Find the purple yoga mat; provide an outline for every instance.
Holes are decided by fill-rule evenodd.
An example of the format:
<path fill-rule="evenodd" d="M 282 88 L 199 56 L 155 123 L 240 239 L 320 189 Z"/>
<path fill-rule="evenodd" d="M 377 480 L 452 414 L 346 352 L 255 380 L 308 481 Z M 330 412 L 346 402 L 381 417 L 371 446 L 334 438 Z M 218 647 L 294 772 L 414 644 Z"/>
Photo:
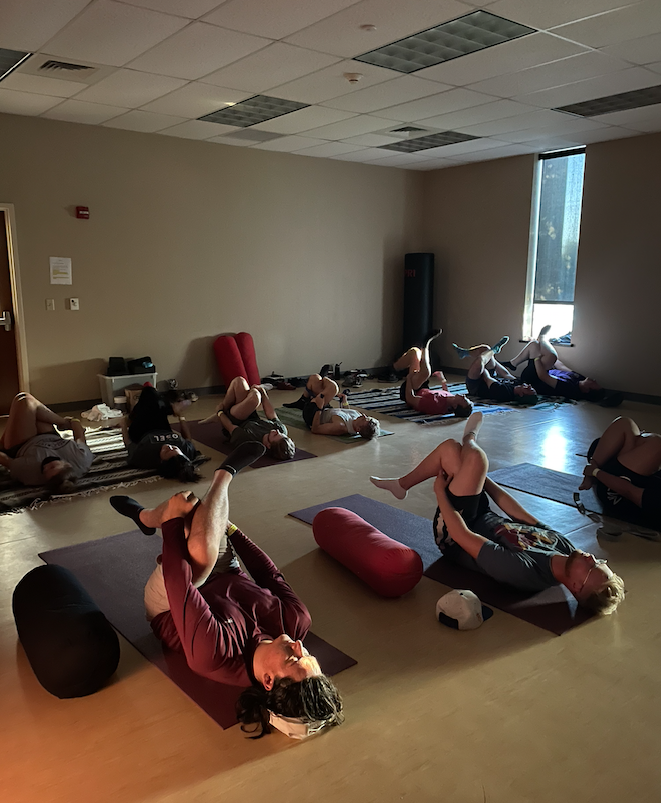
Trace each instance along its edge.
<path fill-rule="evenodd" d="M 232 451 L 229 443 L 224 437 L 221 422 L 213 421 L 203 424 L 198 421 L 189 421 L 188 423 L 192 438 L 197 441 L 224 454 L 228 454 Z M 257 468 L 287 464 L 297 461 L 318 457 L 297 447 L 294 456 L 291 460 L 281 461 L 264 456 L 251 465 L 251 468 Z M 176 431 L 181 432 L 180 424 L 171 425 Z"/>
<path fill-rule="evenodd" d="M 318 512 L 329 507 L 342 507 L 352 511 L 385 534 L 417 551 L 421 556 L 427 577 L 452 588 L 469 589 L 478 595 L 484 604 L 491 605 L 528 622 L 558 635 L 590 619 L 593 615 L 589 610 L 579 607 L 573 596 L 562 586 L 556 586 L 532 595 L 500 583 L 478 572 L 462 567 L 441 556 L 433 538 L 433 525 L 430 520 L 372 499 L 356 494 L 293 512 L 288 515 L 310 524 Z M 598 556 L 603 554 L 593 534 L 581 532 L 574 540 L 575 545 Z"/>
<path fill-rule="evenodd" d="M 170 650 L 162 645 L 153 633 L 144 613 L 143 596 L 144 585 L 155 565 L 156 558 L 161 551 L 162 542 L 159 536 L 147 537 L 136 531 L 45 552 L 39 555 L 46 563 L 60 565 L 73 572 L 114 627 L 146 658 L 156 666 L 216 722 L 224 729 L 236 724 L 235 705 L 242 688 L 219 683 L 200 676 L 189 669 L 184 654 Z M 305 638 L 305 645 L 317 658 L 325 674 L 333 675 L 356 664 L 356 661 L 312 633 Z"/>

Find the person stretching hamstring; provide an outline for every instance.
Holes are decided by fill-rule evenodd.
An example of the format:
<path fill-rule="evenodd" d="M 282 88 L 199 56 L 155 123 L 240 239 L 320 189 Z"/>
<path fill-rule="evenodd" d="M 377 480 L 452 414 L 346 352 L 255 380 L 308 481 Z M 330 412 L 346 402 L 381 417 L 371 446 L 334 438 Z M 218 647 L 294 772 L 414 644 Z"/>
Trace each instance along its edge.
<path fill-rule="evenodd" d="M 596 381 L 572 370 L 558 359 L 557 352 L 547 338 L 551 326 L 547 325 L 542 328 L 537 339 L 531 341 L 510 361 L 503 363 L 507 367 L 515 371 L 519 364 L 528 361 L 520 376 L 522 380 L 529 383 L 540 395 L 551 396 L 562 396 L 569 399 L 597 402 L 604 399 L 606 392 Z"/>
<path fill-rule="evenodd" d="M 330 378 L 321 374 L 314 374 L 309 377 L 304 394 L 297 402 L 292 403 L 288 406 L 301 408 L 304 421 L 313 434 L 334 436 L 351 435 L 360 435 L 363 439 L 370 440 L 379 435 L 380 429 L 378 421 L 353 409 L 348 409 L 347 394 L 339 394 L 338 385 Z M 338 394 L 345 408 L 332 408 L 330 402 Z"/>
<path fill-rule="evenodd" d="M 233 447 L 246 442 L 256 442 L 264 445 L 270 457 L 276 460 L 288 460 L 294 457 L 296 448 L 292 439 L 288 437 L 288 429 L 279 419 L 263 385 L 249 385 L 245 377 L 239 376 L 232 379 L 222 403 L 216 413 L 223 427 L 229 435 L 229 442 Z M 260 405 L 267 419 L 262 419 L 257 412 Z"/>
<path fill-rule="evenodd" d="M 601 436 L 592 443 L 588 452 L 589 463 L 584 470 L 585 478 L 579 489 L 594 488 L 604 507 L 604 514 L 644 527 L 661 530 L 661 435 L 654 433 L 642 433 L 636 423 L 628 417 L 619 417 L 610 424 Z M 609 535 L 618 535 L 625 527 L 618 529 L 615 525 L 608 525 L 605 532 Z"/>
<path fill-rule="evenodd" d="M 435 478 L 434 490 L 438 505 L 434 523 L 435 540 L 445 558 L 522 590 L 537 592 L 563 583 L 580 604 L 602 614 L 612 614 L 624 598 L 624 586 L 621 578 L 612 572 L 606 562 L 578 549 L 564 536 L 539 522 L 508 493 L 487 477 L 488 458 L 476 442 L 483 415 L 477 411 L 467 420 L 462 443 L 449 439 L 440 444 L 409 474 L 393 479 L 369 478 L 375 486 L 388 490 L 399 499 L 405 498 L 409 489 L 428 479 Z M 489 496 L 506 515 L 502 516 L 490 510 Z"/>
<path fill-rule="evenodd" d="M 431 342 L 443 332 L 439 329 L 427 340 L 423 348 L 413 347 L 404 353 L 393 365 L 395 371 L 408 369 L 408 374 L 400 389 L 400 397 L 408 406 L 422 414 L 431 416 L 452 413 L 458 417 L 468 417 L 472 410 L 472 403 L 464 396 L 460 394 L 451 394 L 447 389 L 447 383 L 442 372 L 437 373 L 442 383 L 442 389 L 430 389 L 429 380 L 432 375 L 429 350 Z"/>
<path fill-rule="evenodd" d="M 84 430 L 78 419 L 62 418 L 28 393 L 18 393 L 13 400 L 5 429 L 0 440 L 0 464 L 8 469 L 13 480 L 29 486 L 46 486 L 51 493 L 71 493 L 75 488 L 75 481 L 87 473 L 95 457 L 86 443 Z M 64 439 L 54 430 L 54 424 L 63 429 L 72 429 L 74 440 Z"/>
<path fill-rule="evenodd" d="M 467 373 L 466 384 L 469 394 L 478 398 L 491 400 L 499 402 L 517 402 L 522 404 L 533 405 L 537 403 L 538 397 L 533 387 L 515 376 L 494 357 L 509 340 L 506 335 L 493 347 L 484 344 L 465 349 L 453 344 L 455 350 L 460 358 L 471 357 L 472 361 Z"/>
<path fill-rule="evenodd" d="M 156 636 L 170 648 L 184 652 L 189 668 L 202 676 L 229 685 L 250 686 L 241 693 L 237 708 L 239 720 L 244 727 L 255 723 L 256 739 L 270 732 L 271 725 L 296 738 L 343 722 L 342 699 L 332 681 L 323 674 L 318 662 L 302 644 L 312 622 L 307 609 L 269 557 L 229 520 L 228 488 L 235 474 L 265 453 L 264 445 L 247 441 L 234 450 L 216 470 L 208 492 L 201 503 L 190 491 L 180 492 L 153 509 L 146 509 L 127 496 L 110 497 L 113 508 L 132 519 L 147 536 L 160 527 L 163 539 L 162 553 L 146 585 L 144 598 L 147 617 Z M 240 569 L 235 552 L 243 562 L 251 577 Z"/>
<path fill-rule="evenodd" d="M 144 386 L 141 392 L 139 399 L 128 417 L 130 423 L 127 428 L 126 418 L 122 418 L 122 433 L 128 452 L 127 462 L 130 466 L 156 470 L 161 476 L 171 479 L 177 479 L 181 482 L 197 482 L 201 477 L 192 462 L 199 453 L 192 442 L 189 427 L 182 414 L 189 401 L 183 400 L 170 402 L 152 386 Z M 169 412 L 177 416 L 181 429 L 181 434 L 173 430 L 168 419 Z"/>

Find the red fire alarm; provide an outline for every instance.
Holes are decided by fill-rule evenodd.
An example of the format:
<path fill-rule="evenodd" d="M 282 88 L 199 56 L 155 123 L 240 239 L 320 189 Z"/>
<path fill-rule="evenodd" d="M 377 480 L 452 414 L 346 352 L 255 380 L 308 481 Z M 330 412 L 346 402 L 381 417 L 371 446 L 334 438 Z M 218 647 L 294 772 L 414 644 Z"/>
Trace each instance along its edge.
<path fill-rule="evenodd" d="M 76 209 L 76 218 L 81 219 L 89 219 L 89 207 L 77 206 Z"/>

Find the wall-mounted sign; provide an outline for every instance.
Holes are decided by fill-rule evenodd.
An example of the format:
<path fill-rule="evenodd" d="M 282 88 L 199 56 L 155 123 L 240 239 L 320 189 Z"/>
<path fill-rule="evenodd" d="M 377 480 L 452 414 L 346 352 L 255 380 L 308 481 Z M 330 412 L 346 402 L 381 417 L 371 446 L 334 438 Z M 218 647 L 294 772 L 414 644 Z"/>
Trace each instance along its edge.
<path fill-rule="evenodd" d="M 71 258 L 57 257 L 50 257 L 50 284 L 57 284 L 72 285 L 72 263 Z"/>

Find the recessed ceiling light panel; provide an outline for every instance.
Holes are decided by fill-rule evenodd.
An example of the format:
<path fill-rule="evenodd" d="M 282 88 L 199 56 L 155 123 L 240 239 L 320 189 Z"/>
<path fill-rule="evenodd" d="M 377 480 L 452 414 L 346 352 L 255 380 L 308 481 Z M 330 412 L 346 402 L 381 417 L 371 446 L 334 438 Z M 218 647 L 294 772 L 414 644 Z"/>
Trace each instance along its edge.
<path fill-rule="evenodd" d="M 8 49 L 0 48 L 0 81 L 7 76 L 24 60 L 32 54 L 24 51 L 17 51 Z"/>
<path fill-rule="evenodd" d="M 471 140 L 479 138 L 474 136 L 452 131 L 446 131 L 426 136 L 404 140 L 381 146 L 380 149 L 388 150 L 406 153 L 410 153 Z"/>
<path fill-rule="evenodd" d="M 661 85 L 630 91 L 557 108 L 555 110 L 585 117 L 590 117 L 615 112 L 624 111 L 661 103 Z"/>
<path fill-rule="evenodd" d="M 197 119 L 204 121 L 240 127 L 248 127 L 289 113 L 310 106 L 303 103 L 260 95 L 257 95 Z"/>
<path fill-rule="evenodd" d="M 467 54 L 479 50 L 535 32 L 535 29 L 508 20 L 485 11 L 477 10 L 459 18 L 353 58 L 353 59 L 404 73 L 411 73 Z"/>

